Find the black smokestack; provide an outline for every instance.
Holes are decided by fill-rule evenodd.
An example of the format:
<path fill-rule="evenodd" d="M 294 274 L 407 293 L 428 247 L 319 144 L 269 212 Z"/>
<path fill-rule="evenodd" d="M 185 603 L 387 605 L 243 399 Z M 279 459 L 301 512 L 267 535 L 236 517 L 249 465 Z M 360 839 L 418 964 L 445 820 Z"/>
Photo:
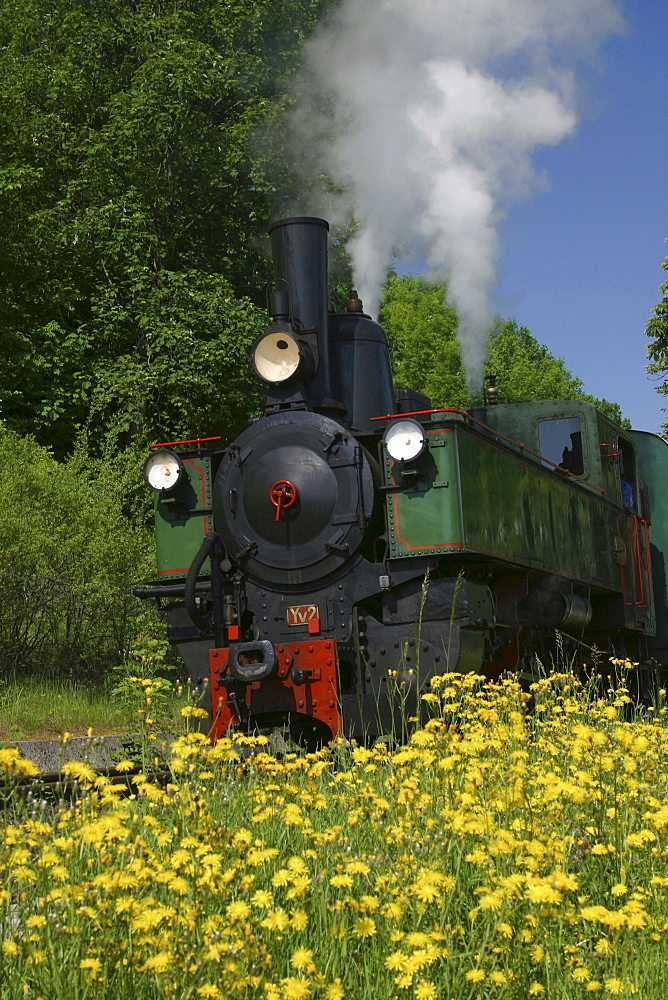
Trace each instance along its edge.
<path fill-rule="evenodd" d="M 275 279 L 285 281 L 288 286 L 290 319 L 295 331 L 299 333 L 316 330 L 317 339 L 317 371 L 309 387 L 309 395 L 314 406 L 320 405 L 332 396 L 329 363 L 328 325 L 327 254 L 327 235 L 329 227 L 327 221 L 317 218 L 299 217 L 275 221 L 269 228 Z"/>

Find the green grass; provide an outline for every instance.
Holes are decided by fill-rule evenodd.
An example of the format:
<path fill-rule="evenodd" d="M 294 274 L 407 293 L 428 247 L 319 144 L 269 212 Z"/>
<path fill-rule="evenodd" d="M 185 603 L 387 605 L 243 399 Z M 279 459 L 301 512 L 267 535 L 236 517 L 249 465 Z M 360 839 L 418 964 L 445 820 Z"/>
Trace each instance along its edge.
<path fill-rule="evenodd" d="M 65 732 L 75 735 L 86 735 L 90 729 L 96 735 L 136 731 L 138 722 L 136 708 L 111 695 L 113 684 L 94 687 L 79 684 L 73 681 L 42 678 L 19 678 L 0 679 L 0 740 L 14 740 L 34 738 L 56 738 Z M 183 728 L 180 710 L 186 702 L 185 695 L 178 695 L 176 686 L 166 706 L 164 721 L 178 732 Z"/>

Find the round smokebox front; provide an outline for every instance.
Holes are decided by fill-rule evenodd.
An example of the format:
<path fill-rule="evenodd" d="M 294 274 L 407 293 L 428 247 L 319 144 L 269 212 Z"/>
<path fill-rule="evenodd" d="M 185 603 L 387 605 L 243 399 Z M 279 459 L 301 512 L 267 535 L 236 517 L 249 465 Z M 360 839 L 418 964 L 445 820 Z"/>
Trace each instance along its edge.
<path fill-rule="evenodd" d="M 330 418 L 310 412 L 296 411 L 262 418 L 242 433 L 223 459 L 214 484 L 213 507 L 214 523 L 231 558 L 242 566 L 245 572 L 267 582 L 291 584 L 311 583 L 333 572 L 351 556 L 361 542 L 373 505 L 373 481 L 370 466 L 362 448 L 348 432 Z"/>

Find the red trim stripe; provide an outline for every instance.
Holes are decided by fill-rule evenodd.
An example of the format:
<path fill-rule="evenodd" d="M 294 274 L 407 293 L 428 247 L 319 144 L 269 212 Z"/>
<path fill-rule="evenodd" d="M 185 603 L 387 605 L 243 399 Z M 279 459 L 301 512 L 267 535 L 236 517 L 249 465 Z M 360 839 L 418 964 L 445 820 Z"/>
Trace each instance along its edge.
<path fill-rule="evenodd" d="M 149 449 L 153 449 L 161 447 L 165 447 L 189 444 L 199 444 L 203 442 L 218 440 L 221 440 L 221 436 L 213 436 L 211 437 L 198 437 L 194 439 L 156 443 L 149 445 Z"/>

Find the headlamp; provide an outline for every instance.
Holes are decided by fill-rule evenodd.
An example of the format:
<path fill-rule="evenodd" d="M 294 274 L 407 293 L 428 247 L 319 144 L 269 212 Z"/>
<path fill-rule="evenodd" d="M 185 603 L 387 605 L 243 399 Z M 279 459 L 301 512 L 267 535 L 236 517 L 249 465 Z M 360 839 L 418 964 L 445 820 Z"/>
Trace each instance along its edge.
<path fill-rule="evenodd" d="M 383 444 L 390 457 L 395 461 L 414 461 L 424 452 L 427 443 L 426 434 L 421 424 L 412 419 L 404 418 L 390 424 L 383 435 Z"/>
<path fill-rule="evenodd" d="M 166 449 L 160 449 L 152 452 L 144 464 L 143 472 L 144 478 L 149 487 L 158 492 L 166 492 L 175 488 L 185 475 L 185 469 L 182 461 L 176 454 Z"/>
<path fill-rule="evenodd" d="M 258 337 L 253 346 L 251 354 L 251 361 L 255 372 L 262 381 L 275 385 L 285 383 L 297 375 L 303 379 L 312 376 L 313 363 L 309 348 L 295 336 L 285 323 L 284 329 L 276 329 L 277 324 Z"/>

